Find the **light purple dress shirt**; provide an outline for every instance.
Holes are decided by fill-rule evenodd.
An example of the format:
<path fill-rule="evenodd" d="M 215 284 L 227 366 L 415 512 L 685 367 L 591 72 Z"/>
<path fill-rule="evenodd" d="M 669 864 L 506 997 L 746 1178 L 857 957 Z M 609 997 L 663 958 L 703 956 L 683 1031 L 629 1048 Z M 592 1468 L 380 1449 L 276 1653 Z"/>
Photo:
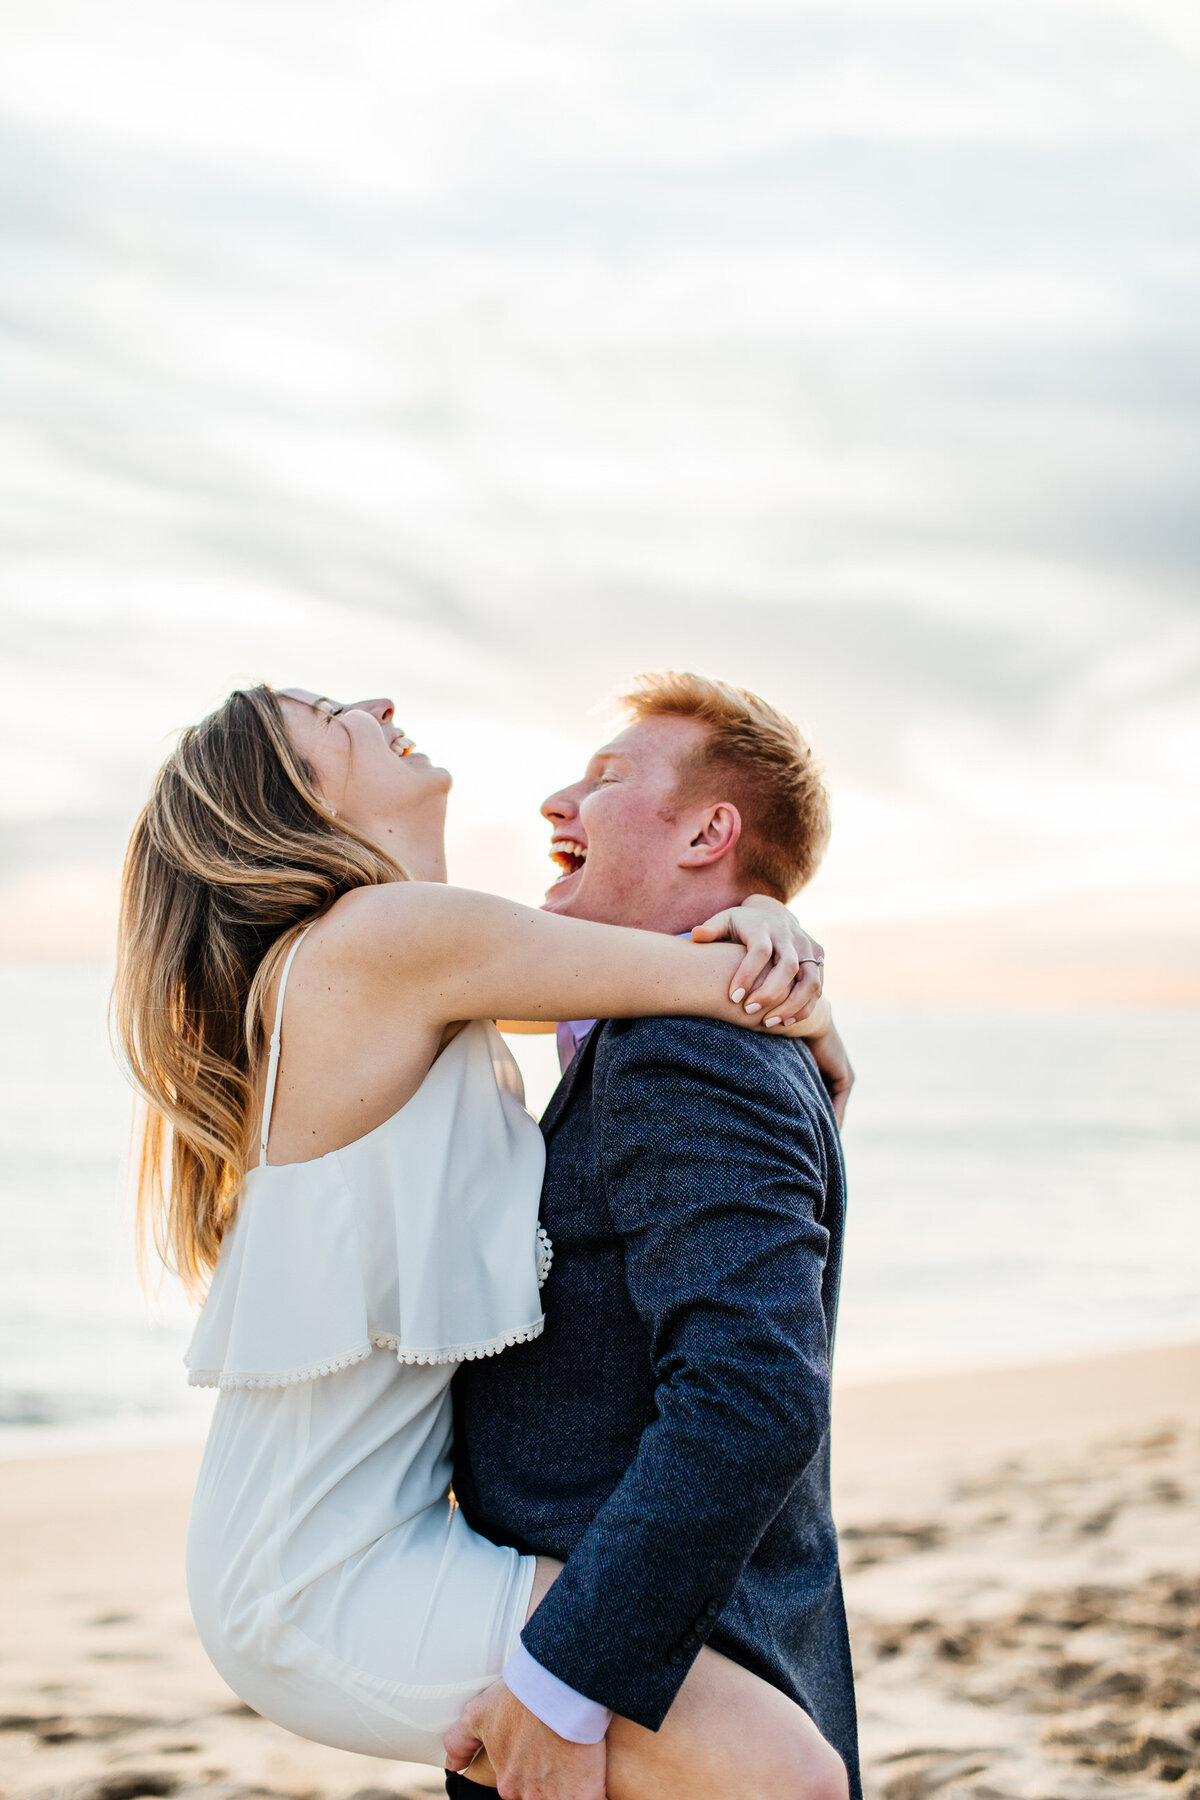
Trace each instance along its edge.
<path fill-rule="evenodd" d="M 584 1744 L 597 1744 L 606 1734 L 612 1715 L 609 1709 L 579 1693 L 548 1670 L 520 1642 L 503 1668 L 502 1678 L 515 1697 L 553 1731 L 569 1741 Z"/>
<path fill-rule="evenodd" d="M 556 1027 L 556 1037 L 561 1074 L 565 1074 L 570 1064 L 582 1046 L 590 1032 L 598 1022 L 594 1019 L 559 1022 Z"/>

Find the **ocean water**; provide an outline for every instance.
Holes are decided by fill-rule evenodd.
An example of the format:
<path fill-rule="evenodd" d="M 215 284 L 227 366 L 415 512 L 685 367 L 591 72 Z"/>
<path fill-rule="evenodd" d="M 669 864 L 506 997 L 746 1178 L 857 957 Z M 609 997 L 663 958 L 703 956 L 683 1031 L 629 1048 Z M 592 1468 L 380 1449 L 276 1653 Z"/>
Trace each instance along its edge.
<path fill-rule="evenodd" d="M 859 1074 L 845 1136 L 852 1201 L 837 1352 L 841 1379 L 964 1368 L 1200 1336 L 1200 1014 L 1182 1010 L 1053 1013 L 901 1008 L 842 1006 L 842 1026 Z M 130 1106 L 105 1038 L 106 971 L 90 965 L 0 966 L 0 1452 L 23 1454 L 78 1443 L 200 1435 L 212 1396 L 187 1390 L 181 1360 L 191 1324 L 188 1308 L 169 1283 L 148 1301 L 136 1279 L 125 1175 Z M 554 1080 L 550 1040 L 514 1040 L 535 1106 L 543 1102 Z"/>

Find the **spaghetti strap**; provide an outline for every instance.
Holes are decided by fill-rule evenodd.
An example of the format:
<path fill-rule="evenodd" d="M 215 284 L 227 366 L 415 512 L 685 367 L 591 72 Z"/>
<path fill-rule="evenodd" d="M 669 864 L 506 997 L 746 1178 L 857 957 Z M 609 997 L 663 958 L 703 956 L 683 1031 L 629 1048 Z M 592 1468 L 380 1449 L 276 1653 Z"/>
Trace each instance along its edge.
<path fill-rule="evenodd" d="M 260 1150 L 260 1167 L 267 1166 L 267 1147 L 278 1073 L 281 1044 L 281 1031 L 286 987 L 293 961 L 303 939 L 312 928 L 311 923 L 298 936 L 285 961 L 280 982 L 274 1030 L 270 1039 L 270 1051 L 261 1125 Z"/>

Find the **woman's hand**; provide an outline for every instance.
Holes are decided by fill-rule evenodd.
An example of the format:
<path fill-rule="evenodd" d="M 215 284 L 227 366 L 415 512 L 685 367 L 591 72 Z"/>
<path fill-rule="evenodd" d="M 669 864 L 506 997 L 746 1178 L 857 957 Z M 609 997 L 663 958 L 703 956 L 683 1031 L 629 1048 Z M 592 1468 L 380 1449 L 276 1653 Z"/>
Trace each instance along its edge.
<path fill-rule="evenodd" d="M 823 1000 L 824 950 L 805 934 L 787 909 L 770 897 L 754 895 L 738 907 L 724 910 L 693 931 L 693 940 L 702 942 L 732 939 L 746 946 L 746 954 L 734 978 L 730 998 L 745 1001 L 746 1012 L 766 1011 L 762 1026 L 777 1035 L 805 1037 L 841 1127 L 855 1076 L 827 1002 Z"/>
<path fill-rule="evenodd" d="M 730 998 L 753 1017 L 762 1013 L 764 1028 L 786 1027 L 808 1018 L 823 992 L 824 950 L 803 931 L 786 907 L 768 896 L 752 895 L 740 906 L 723 910 L 692 931 L 692 939 L 698 943 L 732 940 L 744 944 L 746 952 L 730 986 Z"/>

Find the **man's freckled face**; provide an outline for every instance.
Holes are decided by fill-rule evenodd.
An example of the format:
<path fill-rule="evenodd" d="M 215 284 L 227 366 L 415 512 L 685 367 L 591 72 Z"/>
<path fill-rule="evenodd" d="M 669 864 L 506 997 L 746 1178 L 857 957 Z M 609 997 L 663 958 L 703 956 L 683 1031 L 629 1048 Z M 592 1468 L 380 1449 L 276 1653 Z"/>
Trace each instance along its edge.
<path fill-rule="evenodd" d="M 552 854 L 561 874 L 546 894 L 545 909 L 603 922 L 631 922 L 648 888 L 672 875 L 680 847 L 678 823 L 670 811 L 680 759 L 704 738 L 706 728 L 698 721 L 675 718 L 638 721 L 594 755 L 582 779 L 547 799 L 541 810 L 553 827 Z"/>

